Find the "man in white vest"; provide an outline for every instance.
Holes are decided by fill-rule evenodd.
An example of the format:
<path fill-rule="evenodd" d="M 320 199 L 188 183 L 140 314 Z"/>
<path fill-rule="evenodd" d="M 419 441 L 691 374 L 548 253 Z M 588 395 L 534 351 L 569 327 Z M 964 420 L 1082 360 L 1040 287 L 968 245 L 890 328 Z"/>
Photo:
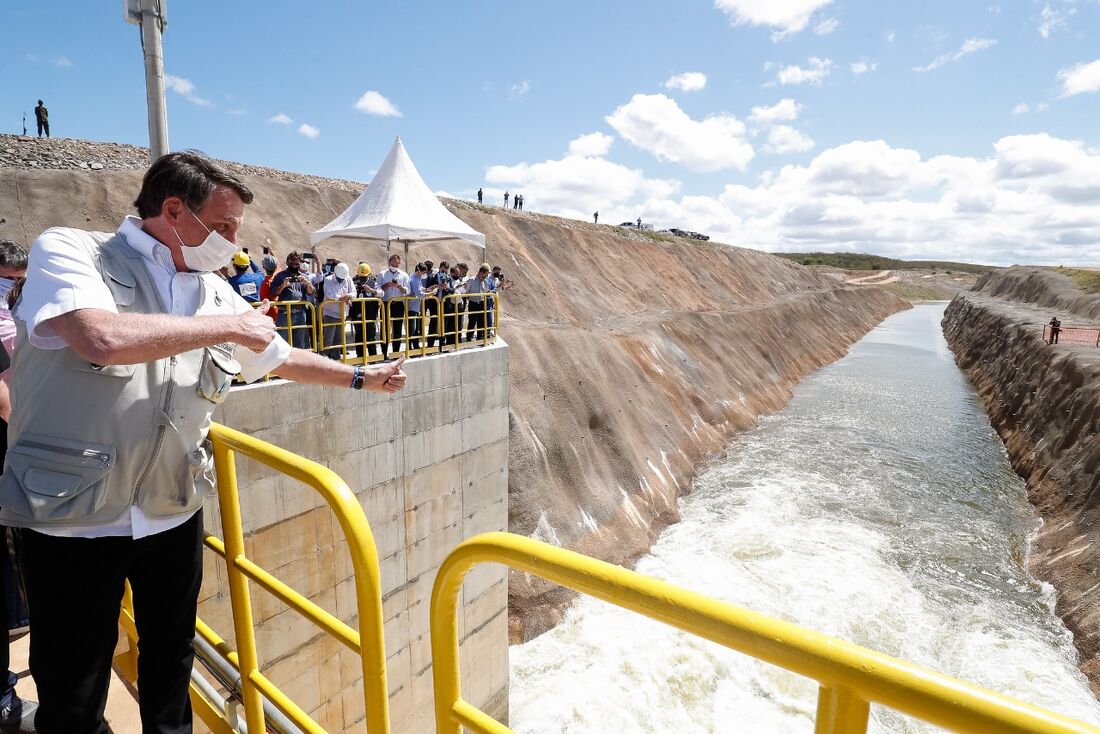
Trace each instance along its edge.
<path fill-rule="evenodd" d="M 147 172 L 135 204 L 140 217 L 126 217 L 115 235 L 59 227 L 45 231 L 32 246 L 26 283 L 15 311 L 18 331 L 13 358 L 8 452 L 0 485 L 0 524 L 25 528 L 27 593 L 32 612 L 30 664 L 40 700 L 34 724 L 40 734 L 101 734 L 119 608 L 125 579 L 132 585 L 139 637 L 138 685 L 143 733 L 190 733 L 192 718 L 188 694 L 195 616 L 202 569 L 202 501 L 213 488 L 212 456 L 206 437 L 213 409 L 223 400 L 236 373 L 249 382 L 269 373 L 308 383 L 396 392 L 406 383 L 400 361 L 371 368 L 347 365 L 287 345 L 264 308 L 254 309 L 212 272 L 226 265 L 236 250 L 236 235 L 253 195 L 244 183 L 200 153 L 184 152 L 164 155 Z"/>

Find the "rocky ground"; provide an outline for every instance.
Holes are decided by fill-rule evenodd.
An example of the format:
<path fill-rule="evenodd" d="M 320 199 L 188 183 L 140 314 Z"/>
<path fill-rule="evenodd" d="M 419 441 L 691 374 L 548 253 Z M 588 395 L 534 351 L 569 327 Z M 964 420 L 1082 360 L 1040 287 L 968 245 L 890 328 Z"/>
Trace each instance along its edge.
<path fill-rule="evenodd" d="M 100 142 L 63 138 L 42 138 L 0 134 L 0 168 L 13 168 L 99 171 L 130 170 L 143 170 L 149 165 L 149 152 L 147 148 L 118 143 Z M 309 185 L 321 185 L 331 188 L 361 192 L 366 184 L 339 179 L 332 179 L 228 161 L 220 161 L 235 173 Z"/>

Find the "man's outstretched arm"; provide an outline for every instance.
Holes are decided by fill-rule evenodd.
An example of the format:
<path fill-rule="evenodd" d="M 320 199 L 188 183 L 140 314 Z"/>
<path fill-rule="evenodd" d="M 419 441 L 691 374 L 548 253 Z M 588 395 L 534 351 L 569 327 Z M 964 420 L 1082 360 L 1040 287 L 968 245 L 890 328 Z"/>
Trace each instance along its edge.
<path fill-rule="evenodd" d="M 354 367 L 309 351 L 300 349 L 292 349 L 289 359 L 273 371 L 280 377 L 298 382 L 343 387 L 350 387 L 354 372 Z M 405 360 L 404 355 L 396 361 L 375 366 L 365 367 L 365 378 L 363 389 L 381 392 L 394 393 L 402 389 L 406 381 L 406 376 L 401 368 Z"/>
<path fill-rule="evenodd" d="M 161 359 L 188 351 L 225 342 L 231 342 L 257 352 L 262 351 L 275 337 L 274 322 L 260 310 L 251 310 L 240 315 L 182 316 L 155 314 L 120 314 L 98 309 L 88 308 L 68 312 L 44 322 L 72 349 L 84 359 L 97 365 L 138 364 Z"/>

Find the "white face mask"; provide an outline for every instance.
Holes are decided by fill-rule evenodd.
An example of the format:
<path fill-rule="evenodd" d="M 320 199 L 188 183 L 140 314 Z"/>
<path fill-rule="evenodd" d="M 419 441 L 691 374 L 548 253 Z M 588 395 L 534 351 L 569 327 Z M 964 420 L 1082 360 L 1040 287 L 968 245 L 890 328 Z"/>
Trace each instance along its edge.
<path fill-rule="evenodd" d="M 14 279 L 4 277 L 0 277 L 0 309 L 7 309 L 7 298 L 10 291 L 15 283 Z"/>
<path fill-rule="evenodd" d="M 194 246 L 187 246 L 173 227 L 181 246 L 181 255 L 185 265 L 192 271 L 201 272 L 211 272 L 225 266 L 236 252 L 238 248 L 219 233 L 209 230 L 188 207 L 189 212 L 209 234 L 200 245 Z"/>
<path fill-rule="evenodd" d="M 391 273 L 397 273 L 399 269 L 397 266 L 391 266 L 393 265 L 389 266 L 389 269 Z"/>

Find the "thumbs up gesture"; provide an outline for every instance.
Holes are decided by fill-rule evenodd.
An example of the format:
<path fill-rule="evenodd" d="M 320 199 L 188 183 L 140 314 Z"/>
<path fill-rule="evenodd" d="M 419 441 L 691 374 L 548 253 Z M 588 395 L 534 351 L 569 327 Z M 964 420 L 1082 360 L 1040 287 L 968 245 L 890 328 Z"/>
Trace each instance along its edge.
<path fill-rule="evenodd" d="M 371 367 L 367 371 L 364 387 L 371 390 L 390 393 L 395 393 L 401 390 L 405 385 L 407 376 L 401 369 L 407 357 L 403 356 L 393 362 Z"/>

